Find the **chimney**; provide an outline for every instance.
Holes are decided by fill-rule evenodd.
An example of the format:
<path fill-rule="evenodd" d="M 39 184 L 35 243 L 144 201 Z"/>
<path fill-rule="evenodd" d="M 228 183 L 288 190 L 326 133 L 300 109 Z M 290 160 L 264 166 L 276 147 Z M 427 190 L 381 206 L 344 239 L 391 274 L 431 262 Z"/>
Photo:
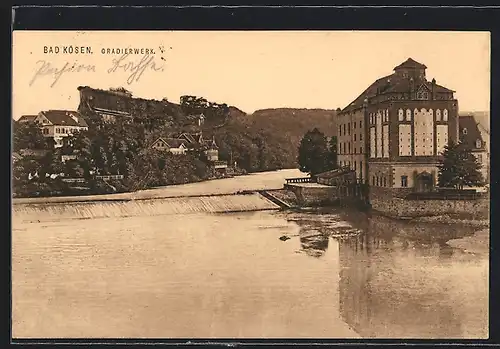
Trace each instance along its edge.
<path fill-rule="evenodd" d="M 435 98 L 435 93 L 434 93 L 436 82 L 435 78 L 434 77 L 431 82 L 431 92 L 432 100 L 436 99 Z"/>

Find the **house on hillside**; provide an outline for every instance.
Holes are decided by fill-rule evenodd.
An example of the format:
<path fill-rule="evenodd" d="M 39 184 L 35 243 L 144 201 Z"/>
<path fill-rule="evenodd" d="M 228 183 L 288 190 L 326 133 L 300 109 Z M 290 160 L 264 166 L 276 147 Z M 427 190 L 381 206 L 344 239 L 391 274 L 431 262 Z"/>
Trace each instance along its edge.
<path fill-rule="evenodd" d="M 214 136 L 210 139 L 204 139 L 202 133 L 198 132 L 199 133 L 182 133 L 177 137 L 186 141 L 186 144 L 189 150 L 202 150 L 206 156 L 208 161 L 212 162 L 219 161 L 218 150 L 219 149 Z"/>
<path fill-rule="evenodd" d="M 60 110 L 50 110 L 46 111 L 43 111 L 39 113 L 34 122 L 41 128 L 43 136 L 53 138 L 55 143 L 55 148 L 63 146 L 63 139 L 71 135 L 77 131 L 83 131 L 88 130 L 88 125 L 84 118 L 76 111 Z"/>
<path fill-rule="evenodd" d="M 481 172 L 485 181 L 489 181 L 489 155 L 487 149 L 487 145 L 482 136 L 479 124 L 476 120 L 473 115 L 461 115 L 459 119 L 459 134 L 460 140 L 465 147 L 470 150 L 482 166 Z"/>
<path fill-rule="evenodd" d="M 160 151 L 167 151 L 173 154 L 178 155 L 184 155 L 188 149 L 186 140 L 177 138 L 160 137 L 155 140 L 151 146 L 151 148 Z"/>
<path fill-rule="evenodd" d="M 34 123 L 34 122 L 37 117 L 37 115 L 22 115 L 17 121 L 17 122 L 22 123 Z"/>

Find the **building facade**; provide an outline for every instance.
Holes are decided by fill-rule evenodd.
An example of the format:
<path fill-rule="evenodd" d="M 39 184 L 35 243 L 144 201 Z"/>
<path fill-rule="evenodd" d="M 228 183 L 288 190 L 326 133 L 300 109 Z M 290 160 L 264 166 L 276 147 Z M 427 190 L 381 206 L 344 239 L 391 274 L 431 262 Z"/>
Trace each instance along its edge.
<path fill-rule="evenodd" d="M 186 141 L 182 139 L 163 137 L 159 137 L 152 145 L 151 147 L 156 150 L 164 152 L 169 152 L 175 155 L 184 155 L 188 149 L 186 145 Z"/>
<path fill-rule="evenodd" d="M 41 129 L 44 137 L 50 137 L 54 139 L 54 147 L 62 147 L 64 138 L 74 134 L 76 132 L 88 130 L 88 125 L 84 118 L 76 111 L 58 110 L 49 110 L 47 111 L 43 111 L 38 114 L 34 121 Z"/>
<path fill-rule="evenodd" d="M 417 191 L 428 191 L 437 185 L 438 165 L 441 153 L 450 140 L 458 141 L 458 102 L 454 97 L 454 91 L 437 84 L 435 79 L 429 82 L 426 78 L 426 66 L 410 58 L 393 69 L 394 73 L 376 80 L 357 98 L 339 113 L 337 130 L 340 147 L 338 157 L 341 165 L 347 165 L 356 171 L 358 179 L 373 186 L 391 188 L 410 188 Z"/>
<path fill-rule="evenodd" d="M 489 182 L 489 153 L 487 149 L 487 144 L 483 138 L 479 124 L 476 120 L 473 115 L 461 115 L 459 118 L 459 138 L 462 143 L 476 158 L 481 165 L 481 171 L 483 178 L 486 182 Z"/>

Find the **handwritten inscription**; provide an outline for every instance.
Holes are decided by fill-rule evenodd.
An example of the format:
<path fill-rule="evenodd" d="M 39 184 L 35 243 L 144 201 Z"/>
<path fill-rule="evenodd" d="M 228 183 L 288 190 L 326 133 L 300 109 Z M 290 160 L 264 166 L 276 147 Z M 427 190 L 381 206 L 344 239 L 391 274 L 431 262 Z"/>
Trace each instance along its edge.
<path fill-rule="evenodd" d="M 131 49 L 123 50 L 121 56 L 116 56 L 111 61 L 111 65 L 104 66 L 108 74 L 126 74 L 126 81 L 129 85 L 140 80 L 146 71 L 159 72 L 164 72 L 164 63 L 155 61 L 156 57 L 153 53 L 153 49 L 139 49 L 135 50 Z M 79 73 L 83 74 L 88 73 L 94 73 L 98 70 L 94 64 L 84 64 L 77 61 L 59 64 L 46 60 L 40 60 L 36 62 L 33 76 L 29 82 L 29 86 L 32 86 L 36 81 L 41 80 L 49 81 L 50 87 L 54 87 L 61 79 L 62 76 L 66 74 Z M 64 49 L 57 49 L 50 47 L 44 47 L 44 53 L 48 53 L 64 52 Z M 146 52 L 141 57 L 135 54 L 141 52 Z M 108 49 L 103 49 L 101 53 L 107 53 Z M 119 49 L 112 49 L 108 52 L 115 52 Z M 161 60 L 166 61 L 162 55 Z M 99 67 L 100 72 L 103 67 Z"/>
<path fill-rule="evenodd" d="M 32 86 L 39 78 L 46 77 L 53 79 L 50 87 L 54 87 L 64 73 L 93 72 L 97 71 L 95 65 L 80 64 L 77 62 L 72 63 L 68 62 L 65 63 L 59 67 L 54 66 L 51 62 L 48 62 L 44 60 L 40 60 L 36 62 L 38 66 L 35 70 L 35 74 L 30 81 L 29 86 Z"/>
<path fill-rule="evenodd" d="M 163 65 L 157 66 L 155 61 L 155 57 L 149 54 L 145 54 L 140 60 L 132 61 L 129 59 L 130 53 L 125 53 L 118 58 L 112 59 L 112 66 L 108 69 L 108 73 L 114 73 L 118 71 L 126 72 L 131 74 L 127 77 L 127 82 L 130 86 L 133 82 L 137 82 L 146 70 L 151 70 L 156 72 L 160 71 L 164 71 Z"/>

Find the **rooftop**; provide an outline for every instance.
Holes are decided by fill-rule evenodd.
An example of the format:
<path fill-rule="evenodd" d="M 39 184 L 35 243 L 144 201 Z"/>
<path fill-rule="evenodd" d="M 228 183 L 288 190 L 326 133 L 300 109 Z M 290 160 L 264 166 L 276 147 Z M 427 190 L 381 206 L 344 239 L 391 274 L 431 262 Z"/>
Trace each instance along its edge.
<path fill-rule="evenodd" d="M 479 125 L 473 115 L 463 115 L 459 117 L 459 133 L 462 144 L 464 144 L 467 149 L 474 150 L 485 150 L 486 145 L 484 140 L 479 129 Z M 476 143 L 479 139 L 481 142 L 479 149 Z"/>
<path fill-rule="evenodd" d="M 33 122 L 36 118 L 39 115 L 23 115 L 16 121 L 21 122 Z"/>
<path fill-rule="evenodd" d="M 420 63 L 416 61 L 411 58 L 408 58 L 406 61 L 400 64 L 394 68 L 394 70 L 405 69 L 426 69 L 427 67 L 423 64 Z"/>
<path fill-rule="evenodd" d="M 71 126 L 88 127 L 88 125 L 84 118 L 76 111 L 60 110 L 49 110 L 41 112 L 53 125 L 64 126 Z"/>
<path fill-rule="evenodd" d="M 451 93 L 456 92 L 436 83 L 434 79 L 430 82 L 425 79 L 413 80 L 412 76 L 403 76 L 393 72 L 391 75 L 384 76 L 376 80 L 371 84 L 352 102 L 341 111 L 344 112 L 356 109 L 361 108 L 365 102 L 369 102 L 371 98 L 380 95 L 394 93 L 408 93 L 412 90 L 416 90 L 423 85 L 427 87 L 431 91 L 433 89 L 435 93 Z M 426 69 L 426 66 L 410 58 L 407 59 L 407 60 L 394 68 L 394 70 L 407 69 Z"/>

